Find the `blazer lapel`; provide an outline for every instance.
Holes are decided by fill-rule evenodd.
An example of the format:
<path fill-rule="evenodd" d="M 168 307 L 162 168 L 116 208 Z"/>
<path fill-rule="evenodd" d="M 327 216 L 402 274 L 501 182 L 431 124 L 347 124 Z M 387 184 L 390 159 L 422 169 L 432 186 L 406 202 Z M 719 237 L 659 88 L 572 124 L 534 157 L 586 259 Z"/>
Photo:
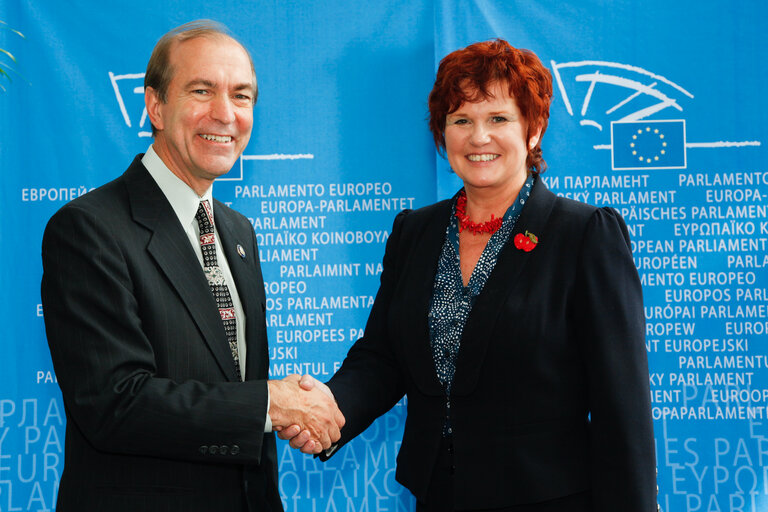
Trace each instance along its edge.
<path fill-rule="evenodd" d="M 513 239 L 515 234 L 527 231 L 538 235 L 540 244 L 546 244 L 546 235 L 545 228 L 555 201 L 555 195 L 547 189 L 541 179 L 537 179 L 530 197 L 515 225 L 512 234 L 499 255 L 495 266 L 476 302 L 466 322 L 460 346 L 452 390 L 456 395 L 466 395 L 474 390 L 491 338 L 491 334 L 497 319 L 507 298 L 515 289 L 519 281 L 525 278 L 523 272 L 528 261 L 536 255 L 536 251 L 526 252 L 518 249 L 514 246 Z"/>
<path fill-rule="evenodd" d="M 266 332 L 263 327 L 265 323 L 265 305 L 261 297 L 260 289 L 263 289 L 263 281 L 254 269 L 259 267 L 258 254 L 251 253 L 252 241 L 251 234 L 237 230 L 230 211 L 222 204 L 217 201 L 215 212 L 215 220 L 217 229 L 220 236 L 220 243 L 230 268 L 247 321 L 246 328 L 247 349 L 246 358 L 246 378 L 250 379 L 263 373 L 264 369 L 257 371 L 257 366 L 262 366 L 269 361 Z"/>
<path fill-rule="evenodd" d="M 250 250 L 252 240 L 246 240 L 236 235 L 230 217 L 222 204 L 217 202 L 215 213 L 215 220 L 217 229 L 220 236 L 220 242 L 237 287 L 238 294 L 242 303 L 244 311 L 262 310 L 262 303 L 254 294 L 256 287 L 261 285 L 254 276 L 253 265 L 248 262 L 259 255 L 255 254 L 250 254 L 246 251 Z"/>
<path fill-rule="evenodd" d="M 406 297 L 403 310 L 406 317 L 400 324 L 403 330 L 400 337 L 404 343 L 404 349 L 412 378 L 421 391 L 430 395 L 442 395 L 444 391 L 434 368 L 434 360 L 431 347 L 428 316 L 438 262 L 445 238 L 445 233 L 450 217 L 450 201 L 444 201 L 431 213 L 431 217 L 422 226 L 421 231 L 411 236 L 412 243 L 406 258 L 397 263 L 403 268 L 410 269 L 404 285 L 410 287 L 411 293 L 397 295 Z"/>
<path fill-rule="evenodd" d="M 148 229 L 153 233 L 146 249 L 177 292 L 201 332 L 202 336 L 218 363 L 222 371 L 231 380 L 236 380 L 232 357 L 216 304 L 200 265 L 187 237 L 168 201 L 141 162 L 139 155 L 124 175 L 134 220 Z"/>

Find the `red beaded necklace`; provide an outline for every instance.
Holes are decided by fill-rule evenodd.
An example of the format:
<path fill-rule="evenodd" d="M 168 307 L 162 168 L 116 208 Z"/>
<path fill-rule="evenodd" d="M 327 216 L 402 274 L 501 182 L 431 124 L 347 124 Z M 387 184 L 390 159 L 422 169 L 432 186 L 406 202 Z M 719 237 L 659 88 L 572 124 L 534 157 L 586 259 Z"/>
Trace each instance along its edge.
<path fill-rule="evenodd" d="M 459 230 L 460 234 L 465 229 L 476 235 L 484 233 L 494 234 L 502 226 L 503 218 L 495 218 L 491 213 L 491 220 L 481 223 L 473 222 L 466 213 L 466 202 L 467 200 L 465 191 L 461 190 L 456 202 L 455 215 L 459 222 Z"/>

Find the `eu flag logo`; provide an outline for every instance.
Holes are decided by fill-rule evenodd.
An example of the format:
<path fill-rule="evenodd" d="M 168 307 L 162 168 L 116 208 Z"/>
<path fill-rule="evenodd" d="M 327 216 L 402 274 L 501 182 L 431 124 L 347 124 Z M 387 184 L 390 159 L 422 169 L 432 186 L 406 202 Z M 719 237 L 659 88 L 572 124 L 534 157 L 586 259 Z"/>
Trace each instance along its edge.
<path fill-rule="evenodd" d="M 686 155 L 685 120 L 657 120 L 655 121 L 621 122 L 611 122 L 612 170 L 663 169 L 686 169 Z"/>

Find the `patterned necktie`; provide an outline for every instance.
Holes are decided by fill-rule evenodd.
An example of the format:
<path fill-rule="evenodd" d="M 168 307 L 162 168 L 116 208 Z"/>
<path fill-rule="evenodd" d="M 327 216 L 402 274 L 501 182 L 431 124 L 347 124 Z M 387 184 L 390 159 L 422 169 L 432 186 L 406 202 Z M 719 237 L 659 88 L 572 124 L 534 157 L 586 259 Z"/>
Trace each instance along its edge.
<path fill-rule="evenodd" d="M 208 200 L 202 200 L 195 216 L 199 227 L 200 235 L 200 242 L 203 258 L 204 272 L 219 309 L 220 316 L 224 325 L 227 338 L 234 361 L 236 373 L 238 380 L 242 380 L 241 376 L 238 351 L 236 329 L 236 316 L 233 301 L 222 271 L 217 262 L 213 216 Z"/>

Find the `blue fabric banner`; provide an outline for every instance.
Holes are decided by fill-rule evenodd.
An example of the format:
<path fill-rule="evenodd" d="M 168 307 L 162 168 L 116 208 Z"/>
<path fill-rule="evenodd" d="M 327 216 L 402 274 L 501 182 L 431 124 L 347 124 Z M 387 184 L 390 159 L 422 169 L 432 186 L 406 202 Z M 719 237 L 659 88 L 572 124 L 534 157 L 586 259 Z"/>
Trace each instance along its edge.
<path fill-rule="evenodd" d="M 453 195 L 461 184 L 435 150 L 426 122 L 428 96 L 439 60 L 452 50 L 496 36 L 537 53 L 553 76 L 555 95 L 543 144 L 547 185 L 556 193 L 596 205 L 616 207 L 627 221 L 644 289 L 647 338 L 662 511 L 768 511 L 768 272 L 768 108 L 762 89 L 768 78 L 763 51 L 768 45 L 764 22 L 768 6 L 754 0 L 737 5 L 651 1 L 519 2 L 475 0 L 388 0 L 384 2 L 224 1 L 217 4 L 118 0 L 110 3 L 3 0 L 0 18 L 24 38 L 0 25 L 0 47 L 14 55 L 15 63 L 0 51 L 0 69 L 15 68 L 0 81 L 0 167 L 4 173 L 0 196 L 0 234 L 6 259 L 0 267 L 4 340 L 0 345 L 0 511 L 53 511 L 64 454 L 64 408 L 46 344 L 40 296 L 40 243 L 47 219 L 66 202 L 118 176 L 152 141 L 143 100 L 143 74 L 154 43 L 166 31 L 192 19 L 211 18 L 225 23 L 252 53 L 260 88 L 251 141 L 233 170 L 214 185 L 214 195 L 251 219 L 260 245 L 266 290 L 272 378 L 303 372 L 329 379 L 363 329 L 378 284 L 384 247 L 396 213 Z M 325 465 L 279 443 L 281 494 L 287 511 L 413 511 L 414 498 L 393 479 L 405 416 L 406 399 Z"/>

